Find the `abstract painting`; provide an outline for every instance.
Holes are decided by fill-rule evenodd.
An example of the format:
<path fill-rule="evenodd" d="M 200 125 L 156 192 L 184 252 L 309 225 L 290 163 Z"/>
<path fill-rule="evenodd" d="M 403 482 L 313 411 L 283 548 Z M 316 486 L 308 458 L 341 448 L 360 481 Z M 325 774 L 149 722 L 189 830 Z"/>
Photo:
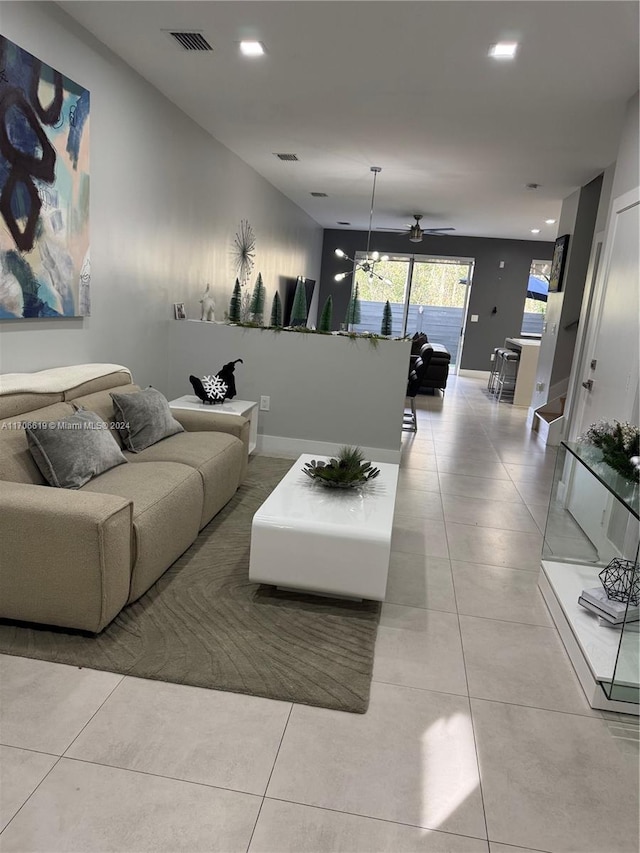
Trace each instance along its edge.
<path fill-rule="evenodd" d="M 0 35 L 0 319 L 22 319 L 88 316 L 90 312 L 89 198 L 89 91 Z"/>

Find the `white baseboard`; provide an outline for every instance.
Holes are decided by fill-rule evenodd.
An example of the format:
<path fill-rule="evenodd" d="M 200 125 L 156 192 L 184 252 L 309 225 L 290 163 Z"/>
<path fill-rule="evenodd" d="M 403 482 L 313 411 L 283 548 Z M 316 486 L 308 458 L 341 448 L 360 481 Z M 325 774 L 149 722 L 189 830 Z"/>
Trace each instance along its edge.
<path fill-rule="evenodd" d="M 303 453 L 311 453 L 327 456 L 335 455 L 343 444 L 258 434 L 256 452 L 262 455 L 296 459 Z M 382 448 L 360 447 L 368 461 L 399 464 L 401 459 L 401 449 L 395 450 Z"/>

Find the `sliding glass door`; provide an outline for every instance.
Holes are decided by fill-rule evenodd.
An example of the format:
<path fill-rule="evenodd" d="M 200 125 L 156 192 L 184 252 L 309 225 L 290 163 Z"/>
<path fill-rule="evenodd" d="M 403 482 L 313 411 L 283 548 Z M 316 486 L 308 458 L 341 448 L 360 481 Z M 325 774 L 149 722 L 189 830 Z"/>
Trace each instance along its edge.
<path fill-rule="evenodd" d="M 410 291 L 407 306 L 406 334 L 412 335 L 416 332 L 424 332 L 431 342 L 443 344 L 451 354 L 451 369 L 459 366 L 463 340 L 464 328 L 471 282 L 472 262 L 468 260 L 421 257 L 414 259 Z"/>
<path fill-rule="evenodd" d="M 450 351 L 452 368 L 459 366 L 474 260 L 457 258 L 438 258 L 426 256 L 397 255 L 390 257 L 388 261 L 376 263 L 375 271 L 392 283 L 387 284 L 375 277 L 371 278 L 360 270 L 354 275 L 354 287 L 357 283 L 360 303 L 360 320 L 352 327 L 357 331 L 380 333 L 385 302 L 390 301 L 392 316 L 392 335 L 398 337 L 424 331 L 430 341 L 443 344 Z M 364 259 L 364 253 L 357 253 L 356 262 Z"/>

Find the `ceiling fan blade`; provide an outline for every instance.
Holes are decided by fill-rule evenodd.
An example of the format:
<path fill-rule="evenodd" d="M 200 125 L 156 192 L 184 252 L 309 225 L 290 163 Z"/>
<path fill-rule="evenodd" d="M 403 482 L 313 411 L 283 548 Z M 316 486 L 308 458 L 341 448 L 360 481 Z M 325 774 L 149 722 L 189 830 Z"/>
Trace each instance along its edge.
<path fill-rule="evenodd" d="M 422 229 L 424 233 L 437 233 L 450 231 L 454 231 L 456 229 L 453 227 L 443 227 L 441 228 L 426 228 Z"/>

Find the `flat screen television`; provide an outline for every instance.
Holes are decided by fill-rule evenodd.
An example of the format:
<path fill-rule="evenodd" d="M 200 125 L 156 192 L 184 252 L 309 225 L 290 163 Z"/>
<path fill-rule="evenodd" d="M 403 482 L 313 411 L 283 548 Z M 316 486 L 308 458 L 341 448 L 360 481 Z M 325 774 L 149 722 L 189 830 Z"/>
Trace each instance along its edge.
<path fill-rule="evenodd" d="M 286 326 L 290 325 L 292 311 L 296 288 L 300 280 L 304 285 L 306 298 L 307 312 L 307 316 L 309 311 L 316 283 L 316 281 L 299 275 L 296 279 L 291 279 L 287 281 L 285 291 L 283 303 L 283 321 Z"/>

